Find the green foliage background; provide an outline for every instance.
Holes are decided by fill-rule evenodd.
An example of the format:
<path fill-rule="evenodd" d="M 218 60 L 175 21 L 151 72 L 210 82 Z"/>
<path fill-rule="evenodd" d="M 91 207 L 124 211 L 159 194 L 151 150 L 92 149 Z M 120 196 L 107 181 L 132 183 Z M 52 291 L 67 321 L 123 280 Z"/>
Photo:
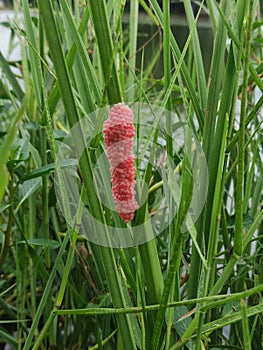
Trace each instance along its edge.
<path fill-rule="evenodd" d="M 14 1 L 15 19 L 7 24 L 19 39 L 21 59 L 11 63 L 0 53 L 1 80 L 0 91 L 0 246 L 0 343 L 15 349 L 214 349 L 260 349 L 263 343 L 262 296 L 263 285 L 262 262 L 263 227 L 262 194 L 262 101 L 262 23 L 259 0 L 229 0 L 198 2 L 210 19 L 214 40 L 210 73 L 206 78 L 197 27 L 200 10 L 194 18 L 190 0 L 183 0 L 189 34 L 184 48 L 180 49 L 171 30 L 170 3 L 164 0 L 161 7 L 158 1 L 130 1 L 129 6 L 123 0 L 39 1 L 33 13 L 27 0 Z M 121 101 L 140 102 L 158 105 L 176 113 L 181 120 L 191 126 L 204 150 L 209 170 L 209 186 L 205 206 L 193 229 L 186 233 L 180 232 L 189 204 L 193 179 L 188 170 L 187 156 L 179 160 L 183 190 L 177 215 L 166 230 L 157 238 L 139 246 L 127 249 L 114 249 L 95 245 L 79 234 L 78 225 L 69 228 L 57 206 L 53 175 L 57 158 L 57 149 L 66 134 L 79 120 L 95 110 Z M 83 152 L 76 175 L 82 185 L 82 194 L 92 215 L 102 222 L 115 225 L 119 223 L 118 215 L 111 215 L 97 197 L 92 176 L 98 153 L 103 149 L 103 139 L 100 132 L 92 147 Z M 167 184 L 161 182 L 150 163 L 139 175 L 149 187 L 149 200 L 137 212 L 134 224 L 144 224 Z M 137 48 L 139 3 L 147 19 L 151 22 L 159 36 L 159 45 L 149 61 L 144 55 L 144 47 Z M 175 157 L 172 138 L 166 137 L 165 149 L 170 157 Z M 161 54 L 163 77 L 159 80 L 153 75 Z M 124 12 L 129 14 L 129 29 L 124 31 L 122 24 Z M 167 112 L 166 121 L 167 135 L 175 128 Z M 102 119 L 98 117 L 93 128 L 101 131 Z M 240 113 L 236 114 L 236 106 L 240 101 Z"/>

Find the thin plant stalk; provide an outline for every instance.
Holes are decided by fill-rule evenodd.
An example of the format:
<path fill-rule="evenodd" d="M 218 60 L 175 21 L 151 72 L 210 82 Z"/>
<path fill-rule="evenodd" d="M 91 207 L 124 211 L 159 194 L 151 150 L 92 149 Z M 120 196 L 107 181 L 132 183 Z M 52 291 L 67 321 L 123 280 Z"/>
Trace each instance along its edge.
<path fill-rule="evenodd" d="M 250 0 L 249 5 L 249 12 L 248 16 L 247 27 L 245 30 L 245 47 L 244 68 L 242 89 L 241 102 L 240 121 L 238 143 L 238 171 L 237 175 L 236 196 L 236 216 L 235 225 L 234 246 L 235 254 L 241 256 L 243 252 L 243 210 L 244 188 L 244 163 L 245 141 L 245 121 L 246 117 L 247 97 L 248 84 L 249 70 L 250 48 L 250 41 L 252 25 L 253 17 L 253 7 L 254 1 Z"/>
<path fill-rule="evenodd" d="M 130 69 L 135 70 L 136 62 L 137 39 L 138 31 L 138 16 L 139 4 L 137 0 L 131 0 L 130 3 L 130 11 L 129 32 L 129 59 Z M 135 81 L 134 76 L 130 70 L 129 71 L 127 81 L 127 97 L 128 101 L 134 101 L 135 95 Z"/>
<path fill-rule="evenodd" d="M 244 349 L 249 350 L 251 350 L 251 340 L 249 332 L 249 325 L 247 312 L 247 308 L 246 301 L 243 299 L 242 298 L 240 303 L 241 305 L 242 321 L 243 339 L 243 343 Z"/>

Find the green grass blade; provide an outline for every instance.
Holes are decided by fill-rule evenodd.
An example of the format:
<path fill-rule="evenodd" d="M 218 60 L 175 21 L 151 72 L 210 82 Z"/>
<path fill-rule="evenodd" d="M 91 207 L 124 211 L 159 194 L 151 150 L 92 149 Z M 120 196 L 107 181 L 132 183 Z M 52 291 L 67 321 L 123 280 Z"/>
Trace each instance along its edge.
<path fill-rule="evenodd" d="M 114 51 L 110 29 L 108 17 L 107 18 L 106 4 L 104 0 L 91 0 L 89 3 L 90 8 L 97 42 L 99 48 L 101 64 L 102 66 L 105 81 L 105 85 L 107 92 L 110 104 L 114 104 L 122 101 L 121 89 L 116 67 L 115 61 L 115 57 L 116 53 Z"/>
<path fill-rule="evenodd" d="M 200 104 L 203 111 L 206 109 L 207 101 L 207 93 L 206 80 L 204 66 L 202 56 L 197 28 L 195 27 L 194 26 L 193 30 L 191 43 L 193 48 L 194 60 L 198 74 L 197 73 L 198 94 L 200 98 Z M 187 17 L 189 29 L 191 26 L 193 22 L 194 24 L 194 17 L 191 2 L 190 0 L 184 0 L 184 5 Z M 201 9 L 203 7 L 204 1 L 202 1 L 200 5 Z"/>
<path fill-rule="evenodd" d="M 245 142 L 245 124 L 247 105 L 247 97 L 248 83 L 249 71 L 250 49 L 250 44 L 252 24 L 253 18 L 252 19 L 253 0 L 251 0 L 249 4 L 250 5 L 247 26 L 245 30 L 245 47 L 244 68 L 242 89 L 241 104 L 239 133 L 238 144 L 239 153 L 238 154 L 238 168 L 236 190 L 236 218 L 235 223 L 234 246 L 234 250 L 237 255 L 241 256 L 243 252 L 243 211 L 244 189 L 244 164 Z M 242 7 L 241 9 L 244 17 L 246 13 Z"/>
<path fill-rule="evenodd" d="M 1 50 L 0 53 L 0 64 L 6 77 L 8 80 L 15 94 L 20 101 L 22 101 L 24 96 L 24 93 L 17 80 L 8 63 L 2 54 Z"/>
<path fill-rule="evenodd" d="M 201 107 L 199 99 L 195 91 L 190 74 L 188 70 L 184 61 L 182 61 L 181 72 L 182 75 L 192 102 L 196 113 L 199 125 L 201 129 L 203 128 L 204 120 L 204 112 Z M 164 23 L 163 14 L 157 1 L 155 0 L 150 0 L 150 3 L 162 28 L 164 28 Z M 178 46 L 172 33 L 170 35 L 170 41 L 171 47 L 177 62 L 180 62 L 181 52 Z"/>
<path fill-rule="evenodd" d="M 66 247 L 69 241 L 70 236 L 68 233 L 67 235 L 64 239 L 57 256 L 56 259 L 54 266 L 51 271 L 44 290 L 40 301 L 33 321 L 24 345 L 23 350 L 28 350 L 31 348 L 32 342 L 33 339 L 38 326 L 39 321 L 42 315 L 48 299 L 50 297 L 50 293 L 54 279 L 61 263 L 64 254 L 66 249 Z"/>
<path fill-rule="evenodd" d="M 37 57 L 36 52 L 38 52 L 37 43 L 37 39 L 36 39 L 32 21 L 31 14 L 30 16 L 29 4 L 27 0 L 22 0 L 23 13 L 24 17 L 25 29 L 27 38 L 31 45 L 30 44 L 29 51 L 29 55 L 31 68 L 32 80 L 33 80 L 34 92 L 36 96 L 37 101 L 40 108 L 42 107 L 42 91 L 41 85 L 42 87 L 41 81 L 42 75 L 39 58 Z"/>
<path fill-rule="evenodd" d="M 66 65 L 61 43 L 59 36 L 58 31 L 53 12 L 50 1 L 44 2 L 46 3 L 40 2 L 39 4 L 40 14 L 40 18 L 42 18 L 44 25 L 48 43 L 50 48 L 51 53 L 54 65 L 56 71 L 61 95 L 65 108 L 68 118 L 69 123 L 71 127 L 78 122 L 79 118 L 75 100 L 70 81 L 69 76 L 68 70 Z"/>
<path fill-rule="evenodd" d="M 99 87 L 95 71 L 92 65 L 86 49 L 84 44 L 78 31 L 72 15 L 70 11 L 69 7 L 66 1 L 62 0 L 61 2 L 61 6 L 67 22 L 68 27 L 70 31 L 73 41 L 75 44 L 78 51 L 77 52 L 81 59 L 82 63 L 81 69 L 86 72 L 82 78 L 83 82 L 89 87 L 88 91 L 92 92 L 97 103 L 99 106 L 101 99 L 102 95 Z M 85 98 L 89 99 L 89 110 L 92 111 L 94 110 L 94 103 L 92 103 L 92 96 L 88 96 Z"/>
<path fill-rule="evenodd" d="M 165 312 L 167 308 L 169 296 L 174 280 L 175 273 L 177 272 L 180 263 L 182 251 L 183 233 L 182 235 L 181 228 L 183 223 L 186 217 L 192 198 L 193 184 L 193 180 L 190 168 L 190 164 L 185 154 L 183 161 L 182 182 L 181 196 L 180 203 L 176 220 L 175 232 L 173 232 L 174 237 L 172 239 L 171 257 L 169 261 L 169 265 L 165 280 L 164 282 L 164 286 L 155 325 L 154 327 L 151 348 L 157 350 L 160 346 L 159 342 L 160 340 L 162 328 L 164 320 Z M 178 186 L 175 179 L 171 179 L 170 187 L 173 189 Z M 179 191 L 179 188 L 176 190 Z"/>
<path fill-rule="evenodd" d="M 131 0 L 130 3 L 130 11 L 129 32 L 129 62 L 130 66 L 127 81 L 127 100 L 130 101 L 134 101 L 135 93 L 135 83 L 134 74 L 132 74 L 131 70 L 135 71 L 136 63 L 136 56 L 138 28 L 138 15 L 139 5 L 137 0 Z"/>
<path fill-rule="evenodd" d="M 206 113 L 207 117 L 205 120 L 203 142 L 203 146 L 209 169 L 212 155 L 212 147 L 214 139 L 214 135 L 216 122 L 217 113 L 220 89 L 222 82 L 223 71 L 224 69 L 226 33 L 227 33 L 223 20 L 220 17 L 214 41 L 214 48 L 213 52 L 209 78 L 210 79 L 208 88 L 207 111 Z M 229 8 L 229 1 L 223 0 L 221 6 L 223 12 L 227 13 Z"/>
<path fill-rule="evenodd" d="M 57 80 L 56 80 L 52 89 L 49 95 L 48 100 L 50 114 L 53 115 L 60 97 L 59 89 L 58 85 Z M 90 16 L 90 15 L 88 7 L 87 7 L 83 14 L 78 30 L 79 33 L 81 37 L 83 36 L 86 30 Z M 75 44 L 75 42 L 70 49 L 66 57 L 66 61 L 69 71 L 71 71 L 73 66 L 74 62 L 77 52 L 77 48 Z"/>
<path fill-rule="evenodd" d="M 0 172 L 2 175 L 0 181 L 0 201 L 1 203 L 5 192 L 5 188 L 7 184 L 8 180 L 8 176 L 6 167 L 6 163 L 10 154 L 11 150 L 11 147 L 16 135 L 17 131 L 17 126 L 18 124 L 24 116 L 25 112 L 26 104 L 26 100 L 24 99 L 20 108 L 17 113 L 16 117 L 15 118 L 12 122 L 8 132 L 6 136 L 3 144 L 1 148 L 0 149 Z"/>
<path fill-rule="evenodd" d="M 243 298 L 240 303 L 241 305 L 242 324 L 243 336 L 243 343 L 244 349 L 249 350 L 251 350 L 251 341 L 249 331 L 249 325 L 247 311 L 247 307 L 246 302 Z"/>

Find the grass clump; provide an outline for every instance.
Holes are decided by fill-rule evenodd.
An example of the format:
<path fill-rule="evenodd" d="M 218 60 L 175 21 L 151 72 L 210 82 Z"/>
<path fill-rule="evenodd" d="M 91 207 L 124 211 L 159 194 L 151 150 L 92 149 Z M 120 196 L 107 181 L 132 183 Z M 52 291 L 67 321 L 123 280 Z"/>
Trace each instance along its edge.
<path fill-rule="evenodd" d="M 263 321 L 262 239 L 263 235 L 262 188 L 262 24 L 259 1 L 201 1 L 197 11 L 193 12 L 190 0 L 183 1 L 188 33 L 183 47 L 179 45 L 172 30 L 174 18 L 168 1 L 104 1 L 38 1 L 33 13 L 27 0 L 14 2 L 15 17 L 9 24 L 20 45 L 21 58 L 11 62 L 0 52 L 1 81 L 0 90 L 0 200 L 0 319 L 0 344 L 15 349 L 195 349 L 258 349 L 262 347 Z M 135 134 L 134 148 L 136 172 L 138 209 L 132 222 L 126 225 L 111 206 L 112 200 L 102 128 L 110 106 L 123 101 L 132 108 L 135 116 Z M 213 40 L 210 66 L 205 68 L 200 33 L 201 20 L 209 21 Z M 152 39 L 140 44 L 140 18 L 150 23 L 153 31 Z M 151 57 L 146 54 L 150 45 L 155 45 Z M 75 181 L 73 188 L 65 174 Z M 87 211 L 93 219 L 84 221 Z"/>

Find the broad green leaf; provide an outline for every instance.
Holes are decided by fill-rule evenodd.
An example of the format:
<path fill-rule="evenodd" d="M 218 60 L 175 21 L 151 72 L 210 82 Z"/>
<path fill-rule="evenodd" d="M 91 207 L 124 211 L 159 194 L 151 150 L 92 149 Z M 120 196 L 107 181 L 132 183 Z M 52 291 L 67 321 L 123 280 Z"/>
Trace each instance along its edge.
<path fill-rule="evenodd" d="M 22 183 L 19 189 L 19 196 L 20 200 L 17 206 L 16 211 L 17 212 L 23 202 L 31 196 L 41 185 L 41 179 L 39 178 L 36 178 L 29 180 Z"/>
<path fill-rule="evenodd" d="M 25 181 L 36 178 L 51 174 L 52 173 L 55 171 L 56 167 L 55 163 L 50 163 L 31 172 L 25 176 L 22 180 Z M 61 169 L 62 168 L 77 166 L 78 165 L 78 161 L 75 159 L 66 159 L 60 162 Z"/>
<path fill-rule="evenodd" d="M 30 148 L 28 140 L 24 139 L 18 138 L 16 139 L 15 139 L 10 152 L 8 163 L 8 167 L 10 167 L 14 166 L 20 162 L 21 162 L 28 159 L 29 157 L 29 150 Z"/>
<path fill-rule="evenodd" d="M 243 225 L 245 228 L 249 228 L 253 222 L 254 220 L 252 216 L 251 218 L 251 216 L 247 214 L 243 214 Z M 235 215 L 231 215 L 227 220 L 227 227 L 230 228 L 234 228 L 235 226 Z"/>
<path fill-rule="evenodd" d="M 192 319 L 192 318 L 190 315 L 188 316 L 189 311 L 188 310 L 185 306 L 178 306 L 174 308 L 173 321 L 174 329 L 175 327 L 176 331 L 180 337 L 183 335 L 191 323 Z M 194 349 L 194 345 L 192 341 L 188 341 L 190 342 L 186 343 L 187 348 L 190 350 Z"/>

